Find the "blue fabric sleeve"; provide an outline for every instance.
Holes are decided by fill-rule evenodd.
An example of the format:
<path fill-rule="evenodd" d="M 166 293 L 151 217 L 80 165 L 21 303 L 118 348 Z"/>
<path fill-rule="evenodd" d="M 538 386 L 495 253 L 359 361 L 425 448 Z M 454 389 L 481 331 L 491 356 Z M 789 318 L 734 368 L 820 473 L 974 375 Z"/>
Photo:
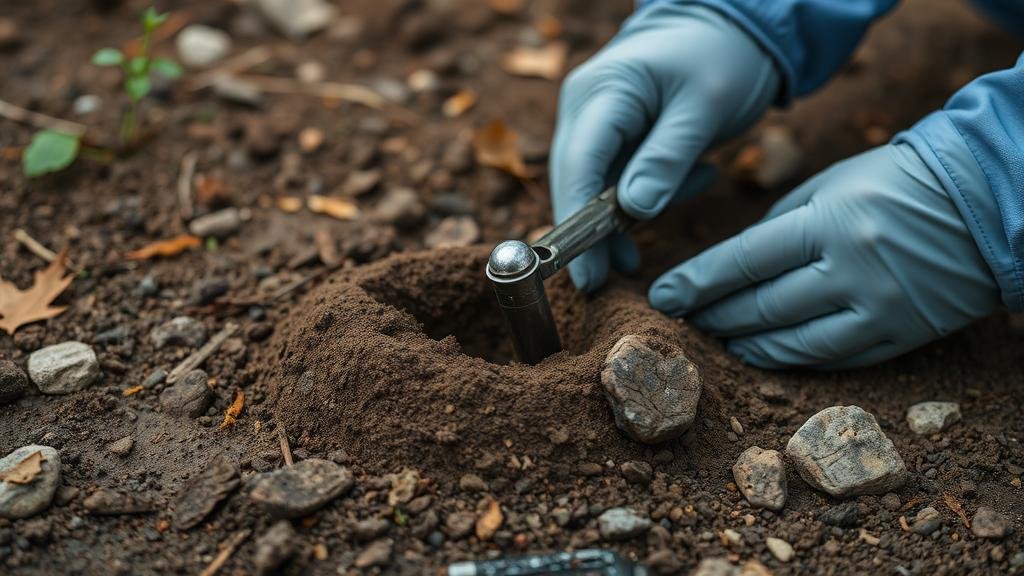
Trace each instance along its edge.
<path fill-rule="evenodd" d="M 1000 287 L 1004 303 L 1013 311 L 1024 311 L 1024 53 L 1013 68 L 985 75 L 977 79 L 955 94 L 941 111 L 930 114 L 909 130 L 897 135 L 894 141 L 910 143 L 940 179 L 961 213 Z"/>

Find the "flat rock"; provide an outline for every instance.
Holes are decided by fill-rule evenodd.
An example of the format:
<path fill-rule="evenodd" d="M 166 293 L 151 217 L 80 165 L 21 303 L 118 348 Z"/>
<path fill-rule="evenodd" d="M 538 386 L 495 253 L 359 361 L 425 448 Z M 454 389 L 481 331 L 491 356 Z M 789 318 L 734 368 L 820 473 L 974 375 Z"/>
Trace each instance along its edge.
<path fill-rule="evenodd" d="M 8 360 L 0 360 L 0 405 L 9 404 L 21 398 L 28 390 L 29 384 L 28 377 L 20 367 L 12 361 Z"/>
<path fill-rule="evenodd" d="M 301 39 L 311 34 L 327 28 L 336 17 L 336 8 L 323 0 L 256 0 L 255 4 L 266 19 L 283 34 L 293 39 Z"/>
<path fill-rule="evenodd" d="M 273 516 L 281 518 L 292 518 L 304 516 L 322 507 L 335 498 L 345 493 L 352 488 L 354 481 L 352 473 L 346 468 L 326 460 L 308 458 L 289 467 L 258 475 L 252 482 L 250 497 L 255 504 Z"/>
<path fill-rule="evenodd" d="M 766 508 L 777 511 L 783 509 L 788 493 L 785 466 L 781 453 L 774 450 L 764 450 L 757 446 L 753 446 L 742 452 L 732 469 L 737 486 L 752 507 Z"/>
<path fill-rule="evenodd" d="M 58 487 L 61 471 L 61 460 L 58 451 L 52 447 L 37 445 L 28 445 L 15 450 L 0 460 L 0 476 L 5 476 L 25 460 L 37 452 L 41 453 L 42 461 L 40 465 L 41 471 L 28 483 L 17 483 L 0 479 L 0 517 L 11 519 L 27 518 L 40 512 L 49 506 Z"/>
<path fill-rule="evenodd" d="M 652 522 L 648 519 L 640 516 L 633 510 L 626 508 L 612 508 L 602 513 L 598 518 L 598 526 L 600 534 L 605 540 L 616 541 L 629 539 L 644 533 L 652 526 Z"/>
<path fill-rule="evenodd" d="M 174 526 L 180 530 L 187 530 L 197 525 L 212 512 L 214 508 L 237 488 L 240 482 L 238 465 L 224 457 L 216 457 L 207 467 L 183 487 L 174 504 Z"/>
<path fill-rule="evenodd" d="M 263 576 L 274 573 L 287 560 L 295 553 L 296 533 L 290 522 L 286 520 L 281 520 L 276 523 L 256 540 L 253 561 L 257 576 Z"/>
<path fill-rule="evenodd" d="M 873 416 L 857 406 L 832 406 L 814 415 L 794 434 L 787 444 L 786 453 L 803 479 L 815 488 L 837 497 L 878 494 L 894 491 L 904 484 L 908 475 L 904 462 Z"/>
<path fill-rule="evenodd" d="M 926 401 L 911 406 L 908 410 L 906 418 L 911 430 L 917 435 L 928 435 L 940 432 L 962 418 L 959 405 L 954 402 Z"/>
<path fill-rule="evenodd" d="M 231 50 L 232 42 L 230 36 L 222 30 L 201 24 L 193 24 L 183 28 L 174 41 L 178 56 L 182 63 L 189 67 L 196 68 L 204 68 L 208 67 L 225 57 Z"/>
<path fill-rule="evenodd" d="M 63 343 L 46 347 L 32 353 L 28 360 L 28 374 L 33 383 L 45 394 L 66 394 L 84 389 L 99 378 L 100 370 L 97 358 L 92 348 L 83 342 L 69 341 Z"/>
<path fill-rule="evenodd" d="M 166 414 L 194 418 L 204 415 L 209 407 L 214 395 L 207 384 L 208 376 L 203 370 L 194 370 L 187 373 L 181 380 L 165 389 L 160 396 L 160 404 Z"/>
<path fill-rule="evenodd" d="M 701 392 L 701 380 L 696 367 L 681 353 L 668 357 L 648 347 L 639 335 L 626 335 L 615 344 L 607 356 L 601 377 L 606 397 L 611 405 L 617 426 L 635 440 L 646 443 L 659 443 L 679 437 L 689 429 L 694 420 Z"/>
<path fill-rule="evenodd" d="M 163 348 L 168 345 L 193 347 L 197 348 L 203 345 L 207 339 L 207 331 L 204 324 L 190 316 L 178 316 L 154 328 L 150 333 L 150 340 L 157 349 Z"/>
<path fill-rule="evenodd" d="M 155 509 L 155 505 L 150 499 L 107 488 L 101 488 L 83 500 L 83 505 L 90 514 L 97 515 L 116 515 L 149 513 Z"/>
<path fill-rule="evenodd" d="M 1001 514 L 991 508 L 984 506 L 980 506 L 977 510 L 971 522 L 971 528 L 972 532 L 976 537 L 996 540 L 1004 538 L 1010 531 L 1010 526 L 1006 518 Z"/>

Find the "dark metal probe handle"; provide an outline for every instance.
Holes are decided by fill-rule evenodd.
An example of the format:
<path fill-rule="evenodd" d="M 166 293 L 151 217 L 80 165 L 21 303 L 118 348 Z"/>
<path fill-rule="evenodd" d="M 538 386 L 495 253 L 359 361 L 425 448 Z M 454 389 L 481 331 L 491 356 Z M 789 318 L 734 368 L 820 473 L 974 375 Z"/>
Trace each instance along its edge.
<path fill-rule="evenodd" d="M 614 233 L 627 230 L 635 221 L 623 212 L 617 203 L 615 186 L 604 191 L 571 216 L 532 245 L 540 260 L 539 270 L 543 278 L 549 277 L 601 240 Z"/>

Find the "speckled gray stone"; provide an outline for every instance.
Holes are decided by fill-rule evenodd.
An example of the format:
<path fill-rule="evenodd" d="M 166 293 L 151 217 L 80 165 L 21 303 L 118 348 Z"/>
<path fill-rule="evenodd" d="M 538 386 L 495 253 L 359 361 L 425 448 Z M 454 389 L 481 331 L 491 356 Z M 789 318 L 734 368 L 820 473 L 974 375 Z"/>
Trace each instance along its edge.
<path fill-rule="evenodd" d="M 28 361 L 28 374 L 33 383 L 45 394 L 66 394 L 81 390 L 92 384 L 99 378 L 100 368 L 96 355 L 90 346 L 81 342 L 69 341 L 43 348 L 32 353 Z"/>

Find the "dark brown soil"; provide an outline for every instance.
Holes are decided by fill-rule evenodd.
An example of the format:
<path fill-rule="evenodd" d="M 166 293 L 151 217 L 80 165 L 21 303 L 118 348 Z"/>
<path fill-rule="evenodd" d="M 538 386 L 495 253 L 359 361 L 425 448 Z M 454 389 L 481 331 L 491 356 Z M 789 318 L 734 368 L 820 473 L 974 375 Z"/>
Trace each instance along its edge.
<path fill-rule="evenodd" d="M 406 103 L 421 119 L 410 125 L 354 105 L 294 95 L 268 95 L 262 109 L 225 104 L 210 93 L 162 88 L 143 113 L 159 134 L 136 154 L 110 165 L 83 160 L 61 175 L 30 182 L 20 175 L 19 154 L 32 129 L 0 119 L 0 275 L 25 287 L 43 262 L 10 238 L 19 227 L 55 250 L 68 245 L 73 261 L 85 270 L 58 302 L 70 306 L 62 316 L 0 336 L 0 355 L 24 367 L 31 351 L 74 338 L 94 345 L 104 373 L 97 385 L 69 396 L 30 395 L 0 409 L 0 457 L 23 445 L 40 442 L 61 450 L 63 499 L 32 519 L 0 522 L 0 572 L 9 574 L 197 574 L 213 561 L 221 543 L 250 530 L 218 574 L 252 574 L 256 540 L 273 522 L 249 503 L 246 484 L 255 474 L 284 465 L 278 435 L 282 426 L 296 458 L 330 458 L 353 468 L 357 487 L 309 517 L 293 522 L 298 538 L 286 574 L 358 574 L 352 562 L 368 545 L 353 536 L 360 519 L 387 518 L 394 550 L 381 573 L 432 574 L 453 560 L 596 546 L 609 547 L 667 573 L 685 573 L 703 558 L 756 559 L 776 574 L 830 573 L 979 574 L 1020 572 L 1024 537 L 1024 449 L 1024 321 L 1002 314 L 882 367 L 846 373 L 762 372 L 739 364 L 714 341 L 645 307 L 645 286 L 663 270 L 756 220 L 785 189 L 753 190 L 729 177 L 727 166 L 765 125 L 787 126 L 807 155 L 797 181 L 914 123 L 974 76 L 1010 65 L 1022 48 L 956 0 L 910 0 L 873 30 L 851 64 L 823 91 L 785 112 L 774 112 L 750 134 L 711 155 L 726 174 L 712 192 L 635 232 L 646 262 L 636 279 L 617 278 L 594 298 L 578 295 L 562 274 L 548 282 L 566 351 L 533 368 L 515 365 L 482 271 L 488 247 L 548 223 L 549 209 L 542 165 L 554 122 L 558 82 L 509 77 L 499 63 L 535 18 L 550 14 L 561 20 L 573 63 L 581 62 L 610 37 L 633 3 L 535 0 L 518 16 L 496 16 L 479 0 L 456 0 L 436 42 L 423 48 L 409 37 L 446 3 L 356 0 L 336 4 L 366 21 L 363 36 L 345 43 L 325 33 L 299 43 L 269 33 L 235 37 L 235 53 L 265 43 L 276 52 L 256 73 L 289 76 L 307 59 L 323 63 L 330 81 L 369 83 L 382 77 L 400 80 L 419 68 L 438 68 L 442 88 Z M 6 4 L 0 16 L 14 21 L 22 42 L 0 49 L 0 98 L 52 115 L 71 117 L 71 102 L 82 92 L 102 96 L 104 108 L 86 121 L 103 141 L 113 139 L 123 105 L 116 75 L 85 64 L 95 49 L 131 40 L 144 2 L 43 1 Z M 900 508 L 888 509 L 877 496 L 838 502 L 810 489 L 790 470 L 790 500 L 780 514 L 751 510 L 730 484 L 734 458 L 750 445 L 779 449 L 809 415 L 834 404 L 856 404 L 874 414 L 905 460 L 913 480 L 899 492 Z M 695 427 L 680 440 L 655 447 L 637 446 L 616 431 L 598 377 L 608 348 L 623 334 L 639 332 L 683 348 L 700 369 L 705 387 Z M 204 364 L 217 398 L 206 415 L 195 420 L 168 416 L 159 407 L 160 384 L 126 397 L 157 368 L 170 370 L 192 351 L 185 347 L 153 348 L 150 330 L 182 313 L 199 318 L 212 333 L 235 321 L 241 330 Z M 125 252 L 185 231 L 174 189 L 183 154 L 198 151 L 198 173 L 221 180 L 230 192 L 218 202 L 252 210 L 252 220 L 222 243 L 163 260 L 128 262 Z M 397 228 L 365 217 L 349 223 L 275 208 L 277 196 L 336 192 L 356 165 L 381 170 L 382 188 L 357 200 L 368 215 L 388 187 L 411 186 L 429 208 L 423 223 Z M 448 169 L 441 160 L 447 144 L 496 117 L 521 133 L 541 175 L 527 184 L 486 168 Z M 242 486 L 196 528 L 170 529 L 175 498 L 219 455 L 241 466 Z M 424 239 L 452 209 L 453 198 L 481 227 L 480 247 L 423 253 Z M 935 437 L 915 437 L 905 422 L 906 407 L 923 400 L 954 400 L 961 404 L 964 421 Z M 595 517 L 612 506 L 630 506 L 659 523 L 648 535 L 615 545 L 600 541 Z M 475 513 L 490 496 L 500 502 L 505 521 L 490 541 L 445 536 L 445 520 L 455 512 Z M 137 515 L 91 516 L 82 501 L 101 487 L 156 501 L 156 511 Z M 982 504 L 1000 511 L 1017 530 L 1003 541 L 981 541 L 971 534 L 949 503 L 971 515 Z M 229 29 L 240 10 L 236 3 L 181 1 L 160 6 L 188 12 L 190 20 Z M 389 474 L 418 469 L 422 510 L 389 506 Z M 927 505 L 940 510 L 944 526 L 927 538 L 903 531 L 899 522 Z M 329 276 L 311 252 L 317 230 L 333 238 L 346 265 Z M 480 93 L 477 106 L 455 120 L 439 114 L 442 99 L 466 86 Z M 628 460 L 649 463 L 655 472 L 649 485 L 628 483 L 618 468 Z M 323 129 L 326 142 L 315 154 L 299 153 L 297 133 L 309 125 Z M 797 556 L 787 565 L 775 560 L 763 543 L 770 535 L 792 543 Z M 217 428 L 237 389 L 245 393 L 245 407 L 234 427 Z M 134 449 L 123 459 L 107 451 L 108 442 L 132 436 Z M 460 488 L 459 479 L 470 472 L 485 479 L 486 493 Z M 481 66 L 457 72 L 441 64 L 467 55 Z M 211 305 L 196 296 L 216 283 L 228 291 Z M 305 287 L 275 299 L 277 288 L 310 277 Z M 742 534 L 743 544 L 726 544 L 721 534 L 727 527 Z M 824 523 L 822 513 L 848 517 L 843 527 Z M 297 157 L 299 169 L 288 179 L 277 178 Z M 173 42 L 162 42 L 156 51 L 173 56 Z M 156 283 L 155 293 L 140 290 L 146 276 Z M 96 337 L 123 327 L 121 339 Z"/>

